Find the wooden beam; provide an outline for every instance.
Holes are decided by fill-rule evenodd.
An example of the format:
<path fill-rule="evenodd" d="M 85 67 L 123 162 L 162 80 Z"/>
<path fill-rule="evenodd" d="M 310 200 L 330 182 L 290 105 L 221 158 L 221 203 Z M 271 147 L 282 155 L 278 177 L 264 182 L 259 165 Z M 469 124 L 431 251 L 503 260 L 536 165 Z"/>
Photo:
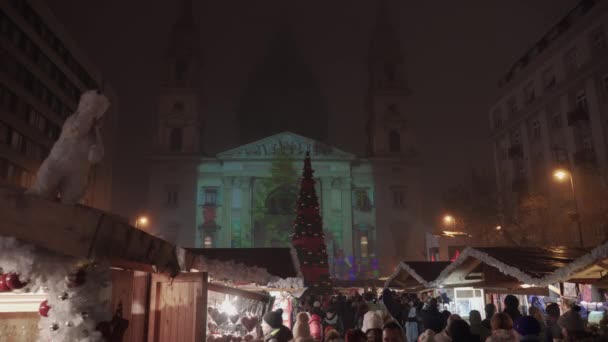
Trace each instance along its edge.
<path fill-rule="evenodd" d="M 245 298 L 260 301 L 266 303 L 270 302 L 270 296 L 240 289 L 236 288 L 215 283 L 208 283 L 207 287 L 209 291 L 212 291 Z"/>
<path fill-rule="evenodd" d="M 0 236 L 13 237 L 23 242 L 44 248 L 52 252 L 82 259 L 91 259 L 124 268 L 149 272 L 158 271 L 175 275 L 180 271 L 174 245 L 168 242 L 132 227 L 125 221 L 103 211 L 79 205 L 69 206 L 35 196 L 25 195 L 22 190 L 4 187 L 0 187 Z"/>

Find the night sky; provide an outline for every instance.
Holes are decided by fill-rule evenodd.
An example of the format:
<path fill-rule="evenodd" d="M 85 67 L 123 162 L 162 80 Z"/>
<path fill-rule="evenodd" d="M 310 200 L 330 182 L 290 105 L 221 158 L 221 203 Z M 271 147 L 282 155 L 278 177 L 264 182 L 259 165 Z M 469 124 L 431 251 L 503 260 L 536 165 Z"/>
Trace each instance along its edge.
<path fill-rule="evenodd" d="M 393 23 L 400 35 L 406 59 L 408 83 L 413 92 L 409 99 L 408 116 L 416 125 L 419 145 L 424 161 L 428 219 L 440 213 L 440 197 L 445 188 L 463 181 L 473 167 L 490 177 L 494 177 L 487 111 L 498 94 L 497 81 L 515 60 L 520 56 L 571 8 L 576 5 L 577 0 L 525 0 L 411 1 L 390 1 Z M 236 146 L 238 140 L 236 126 L 238 104 L 249 78 L 268 53 L 270 42 L 280 27 L 289 27 L 296 48 L 318 82 L 318 87 L 325 99 L 329 115 L 328 142 L 341 149 L 362 155 L 365 147 L 364 130 L 366 115 L 364 104 L 367 88 L 366 60 L 377 1 L 336 0 L 294 1 L 274 0 L 228 1 L 194 1 L 194 15 L 200 28 L 204 67 L 201 76 L 204 119 L 208 128 L 204 138 L 207 153 L 213 154 Z M 76 41 L 103 73 L 118 94 L 120 111 L 117 166 L 113 207 L 121 215 L 132 217 L 146 208 L 135 203 L 144 203 L 147 183 L 144 157 L 152 141 L 164 56 L 170 30 L 181 8 L 180 1 L 52 0 L 48 4 Z M 347 121 L 351 129 L 343 129 Z"/>

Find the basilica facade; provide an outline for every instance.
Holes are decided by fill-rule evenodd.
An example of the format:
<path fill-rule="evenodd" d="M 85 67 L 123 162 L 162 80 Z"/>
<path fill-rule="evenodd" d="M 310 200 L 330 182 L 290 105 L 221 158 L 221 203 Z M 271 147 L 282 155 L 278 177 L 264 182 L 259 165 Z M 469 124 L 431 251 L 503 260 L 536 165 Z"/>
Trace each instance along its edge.
<path fill-rule="evenodd" d="M 344 279 L 368 279 L 387 274 L 402 260 L 424 259 L 423 233 L 420 225 L 421 203 L 419 177 L 421 161 L 416 149 L 412 125 L 413 115 L 407 111 L 408 90 L 404 74 L 404 60 L 395 31 L 389 21 L 387 7 L 379 8 L 370 48 L 367 131 L 368 152 L 362 157 L 326 144 L 326 114 L 319 115 L 314 121 L 324 130 L 309 129 L 294 122 L 292 116 L 283 118 L 288 108 L 266 107 L 264 100 L 256 104 L 256 99 L 267 95 L 262 93 L 244 99 L 237 116 L 245 118 L 247 136 L 230 149 L 208 156 L 203 155 L 204 113 L 200 113 L 199 82 L 194 76 L 200 65 L 199 37 L 186 0 L 183 13 L 175 25 L 166 60 L 168 67 L 160 99 L 154 152 L 149 159 L 150 170 L 147 211 L 151 219 L 150 231 L 185 247 L 214 248 L 248 248 L 285 247 L 290 245 L 299 181 L 305 153 L 310 152 L 333 278 Z M 278 87 L 290 86 L 273 76 Z"/>

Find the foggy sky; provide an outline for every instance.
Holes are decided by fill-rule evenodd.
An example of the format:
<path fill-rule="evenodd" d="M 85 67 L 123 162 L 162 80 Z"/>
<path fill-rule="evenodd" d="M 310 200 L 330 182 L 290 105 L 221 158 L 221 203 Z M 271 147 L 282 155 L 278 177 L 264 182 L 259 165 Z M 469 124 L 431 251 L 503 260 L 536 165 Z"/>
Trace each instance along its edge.
<path fill-rule="evenodd" d="M 416 124 L 419 145 L 424 161 L 428 218 L 440 213 L 440 195 L 448 186 L 462 182 L 473 166 L 490 177 L 494 177 L 487 111 L 497 95 L 497 81 L 519 57 L 571 8 L 577 4 L 576 0 L 502 0 L 428 1 L 390 0 L 393 23 L 401 37 L 401 45 L 406 57 L 408 83 L 413 92 L 406 109 L 408 117 Z M 237 141 L 236 108 L 249 76 L 267 53 L 270 41 L 280 23 L 289 26 L 302 58 L 310 67 L 326 100 L 329 114 L 329 142 L 339 148 L 360 155 L 364 153 L 365 98 L 367 89 L 366 60 L 377 1 L 333 0 L 288 1 L 283 0 L 195 1 L 194 12 L 200 28 L 203 59 L 202 83 L 203 117 L 208 128 L 204 139 L 207 151 L 213 153 L 234 147 Z M 170 30 L 180 8 L 180 1 L 52 0 L 48 4 L 76 41 L 103 73 L 118 95 L 120 104 L 118 172 L 114 175 L 115 189 L 113 206 L 119 215 L 132 217 L 146 208 L 135 206 L 145 200 L 147 183 L 144 157 L 151 142 L 155 122 L 163 58 Z M 346 122 L 353 126 L 352 131 L 341 129 Z"/>

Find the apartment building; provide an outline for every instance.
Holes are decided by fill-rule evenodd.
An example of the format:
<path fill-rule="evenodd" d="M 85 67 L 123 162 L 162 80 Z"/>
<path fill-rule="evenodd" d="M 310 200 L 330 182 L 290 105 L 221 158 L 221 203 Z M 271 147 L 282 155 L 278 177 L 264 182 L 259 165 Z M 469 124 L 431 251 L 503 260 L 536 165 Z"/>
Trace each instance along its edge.
<path fill-rule="evenodd" d="M 103 134 L 106 154 L 103 162 L 92 170 L 89 189 L 83 203 L 109 211 L 111 199 L 112 161 L 118 111 L 116 97 L 110 86 L 105 82 L 102 75 L 86 58 L 71 39 L 66 31 L 41 0 L 13 0 L 0 2 L 0 184 L 27 187 L 32 183 L 39 165 L 46 157 L 60 133 L 65 119 L 75 111 L 81 93 L 89 89 L 103 89 L 113 103 L 104 122 Z"/>
<path fill-rule="evenodd" d="M 564 244 L 580 243 L 575 222 L 579 217 L 587 245 L 608 237 L 604 218 L 597 214 L 599 206 L 604 205 L 602 199 L 606 192 L 608 154 L 608 2 L 588 0 L 581 2 L 565 16 L 516 62 L 499 82 L 500 95 L 490 113 L 497 181 L 501 197 L 505 220 L 519 216 L 522 201 L 528 196 L 546 199 L 546 216 L 550 218 L 550 224 L 542 224 L 544 241 Z M 557 184 L 551 174 L 558 168 L 566 169 L 572 177 L 573 184 Z"/>

